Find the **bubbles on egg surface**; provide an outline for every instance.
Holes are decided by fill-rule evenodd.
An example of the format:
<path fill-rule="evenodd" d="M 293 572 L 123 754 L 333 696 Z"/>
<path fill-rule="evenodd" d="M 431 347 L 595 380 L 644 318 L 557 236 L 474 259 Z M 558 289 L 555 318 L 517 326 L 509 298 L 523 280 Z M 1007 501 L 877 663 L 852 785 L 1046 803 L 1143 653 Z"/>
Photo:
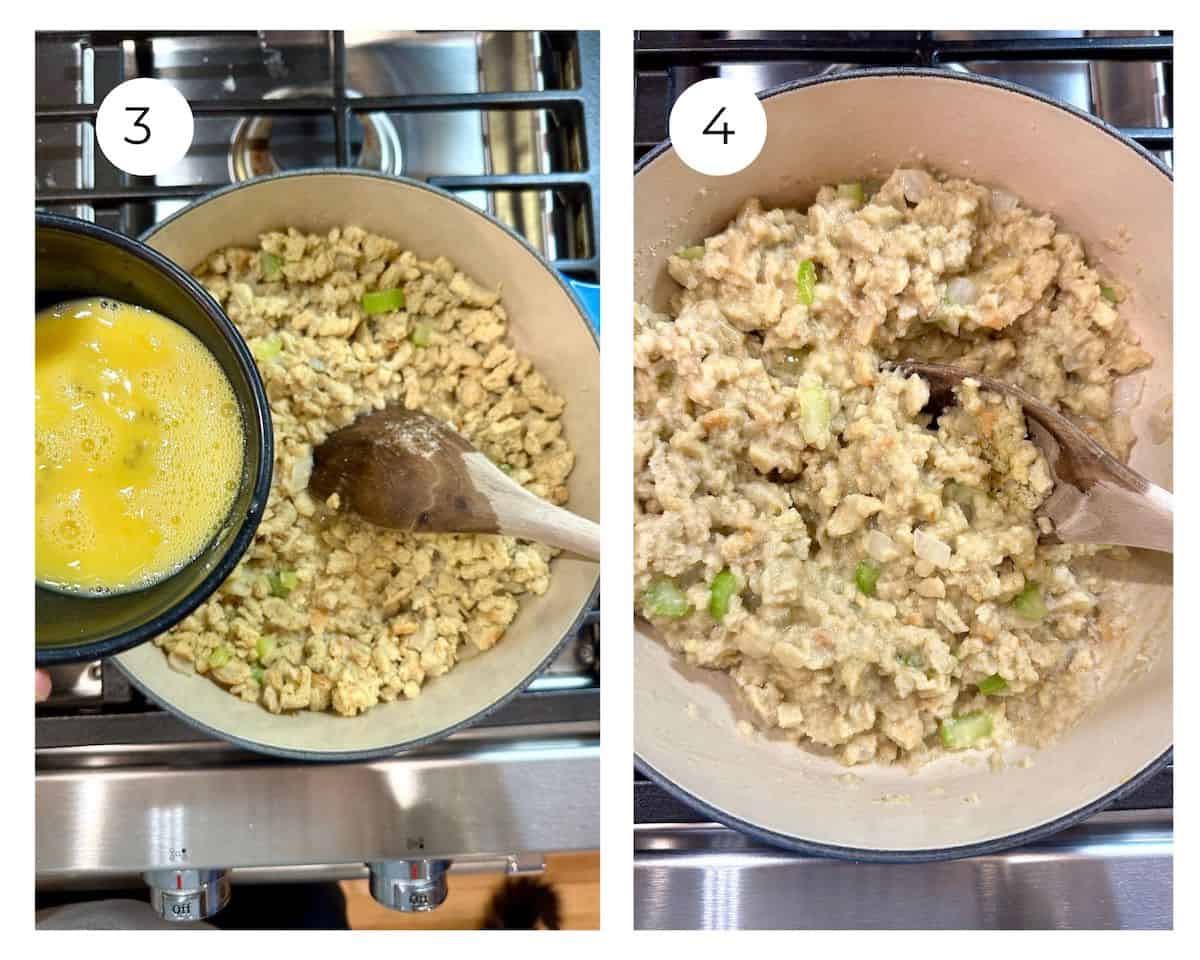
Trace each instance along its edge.
<path fill-rule="evenodd" d="M 35 440 L 38 466 L 54 464 L 58 471 L 38 470 L 38 579 L 100 594 L 147 586 L 185 567 L 227 519 L 244 465 L 244 430 L 234 390 L 214 356 L 186 329 L 152 312 L 107 300 L 74 309 L 54 309 L 49 314 L 87 329 L 86 337 L 70 340 L 76 355 L 63 357 L 57 341 L 45 378 L 38 354 L 38 420 Z M 56 564 L 54 571 L 42 570 L 43 545 Z M 116 404 L 97 401 L 100 392 L 122 394 Z M 66 488 L 72 490 L 70 513 L 57 499 Z M 100 311 L 113 322 L 96 327 Z M 93 339 L 103 350 L 86 350 Z M 151 366 L 138 368 L 141 356 Z M 55 402 L 42 405 L 43 395 Z"/>

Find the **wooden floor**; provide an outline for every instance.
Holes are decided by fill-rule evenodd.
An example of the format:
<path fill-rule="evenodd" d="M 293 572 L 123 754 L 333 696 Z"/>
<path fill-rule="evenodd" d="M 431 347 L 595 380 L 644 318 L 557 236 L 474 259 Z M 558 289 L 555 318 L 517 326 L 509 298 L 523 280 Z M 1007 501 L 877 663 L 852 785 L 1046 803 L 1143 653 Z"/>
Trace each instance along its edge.
<path fill-rule="evenodd" d="M 384 908 L 372 899 L 366 881 L 345 881 L 341 884 L 346 896 L 348 918 L 352 929 L 479 929 L 489 900 L 505 879 L 497 874 L 454 874 L 449 875 L 449 894 L 442 906 L 429 914 L 404 914 Z M 595 852 L 555 854 L 546 856 L 546 871 L 538 879 L 552 887 L 558 894 L 563 929 L 599 929 L 599 852 Z"/>

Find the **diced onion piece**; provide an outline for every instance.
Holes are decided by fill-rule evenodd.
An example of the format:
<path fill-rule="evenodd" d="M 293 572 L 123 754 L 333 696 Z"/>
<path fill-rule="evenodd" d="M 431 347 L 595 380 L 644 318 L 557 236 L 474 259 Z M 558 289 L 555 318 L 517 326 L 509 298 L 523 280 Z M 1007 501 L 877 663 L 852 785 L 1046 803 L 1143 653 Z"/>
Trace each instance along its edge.
<path fill-rule="evenodd" d="M 897 175 L 905 197 L 911 203 L 918 203 L 926 197 L 932 188 L 934 179 L 926 172 L 918 169 L 906 169 L 897 171 Z"/>
<path fill-rule="evenodd" d="M 937 567 L 944 567 L 949 564 L 951 557 L 951 547 L 933 535 L 926 534 L 922 529 L 916 529 L 913 534 L 913 546 L 916 556 Z"/>
<path fill-rule="evenodd" d="M 299 458 L 293 463 L 290 475 L 287 480 L 286 487 L 289 493 L 297 493 L 304 490 L 308 485 L 313 469 L 313 459 L 311 454 Z"/>
<path fill-rule="evenodd" d="M 676 619 L 687 615 L 692 609 L 683 590 L 669 577 L 656 577 L 643 593 L 644 608 L 648 615 Z"/>
<path fill-rule="evenodd" d="M 946 294 L 948 301 L 952 304 L 960 306 L 966 306 L 974 303 L 978 295 L 977 287 L 974 281 L 967 277 L 955 277 L 948 282 Z"/>
<path fill-rule="evenodd" d="M 895 545 L 891 538 L 881 531 L 874 529 L 865 534 L 865 549 L 869 556 L 876 561 L 882 562 L 893 559 L 897 554 Z"/>
<path fill-rule="evenodd" d="M 810 385 L 800 389 L 797 396 L 800 413 L 801 428 L 807 443 L 815 444 L 828 435 L 831 422 L 830 404 L 828 394 L 821 385 Z"/>
<path fill-rule="evenodd" d="M 1145 377 L 1141 375 L 1124 377 L 1117 381 L 1114 387 L 1112 397 L 1112 409 L 1114 413 L 1126 413 L 1137 407 L 1141 400 L 1145 385 Z"/>
<path fill-rule="evenodd" d="M 993 212 L 1000 214 L 1015 210 L 1019 203 L 1019 200 L 1017 196 L 1009 191 L 1001 189 L 993 189 L 991 193 L 991 204 Z"/>

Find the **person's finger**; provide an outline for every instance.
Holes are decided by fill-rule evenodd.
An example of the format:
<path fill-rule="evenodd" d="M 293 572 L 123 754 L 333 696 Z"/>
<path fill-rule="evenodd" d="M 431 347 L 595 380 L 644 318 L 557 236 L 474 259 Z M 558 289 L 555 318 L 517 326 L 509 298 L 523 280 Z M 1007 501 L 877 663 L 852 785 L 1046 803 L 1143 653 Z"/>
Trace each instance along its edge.
<path fill-rule="evenodd" d="M 48 673 L 40 669 L 35 671 L 35 701 L 40 702 L 44 701 L 50 696 L 51 690 L 51 679 Z"/>

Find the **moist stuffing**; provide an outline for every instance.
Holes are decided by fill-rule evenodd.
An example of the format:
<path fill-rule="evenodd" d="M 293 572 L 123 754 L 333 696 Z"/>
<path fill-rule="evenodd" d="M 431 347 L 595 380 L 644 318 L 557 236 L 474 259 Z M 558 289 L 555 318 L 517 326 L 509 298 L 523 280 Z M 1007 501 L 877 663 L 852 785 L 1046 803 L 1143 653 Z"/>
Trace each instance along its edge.
<path fill-rule="evenodd" d="M 1152 362 L 1119 315 L 1124 293 L 1087 264 L 1081 242 L 1004 191 L 901 168 L 873 192 L 858 184 L 824 187 L 809 210 L 765 209 L 752 199 L 723 231 L 668 258 L 668 271 L 678 284 L 667 315 L 635 307 L 635 583 L 641 611 L 691 664 L 728 671 L 760 726 L 849 765 L 873 762 L 918 765 L 946 751 L 1043 740 L 1075 721 L 1106 689 L 1129 633 L 1118 604 L 1099 603 L 1107 584 L 1094 559 L 1114 548 L 1041 545 L 1035 512 L 1052 488 L 1047 463 L 1027 437 L 1019 405 L 966 380 L 935 424 L 923 411 L 930 394 L 924 381 L 885 369 L 887 360 L 910 358 L 947 362 L 1015 384 L 1064 412 L 1116 455 L 1126 458 L 1134 440 L 1128 416 L 1114 408 L 1113 381 Z"/>
<path fill-rule="evenodd" d="M 397 402 L 447 421 L 525 488 L 555 504 L 564 504 L 575 455 L 561 433 L 564 401 L 506 339 L 507 317 L 497 292 L 480 286 L 442 257 L 426 262 L 387 238 L 349 227 L 318 235 L 289 230 L 262 234 L 258 249 L 230 248 L 214 252 L 195 272 L 249 341 L 269 395 L 274 431 L 274 478 L 265 514 L 252 545 L 235 571 L 203 607 L 156 641 L 176 669 L 204 674 L 234 695 L 276 712 L 311 710 L 354 716 L 378 703 L 417 696 L 425 682 L 500 641 L 524 593 L 543 594 L 549 586 L 553 549 L 504 537 L 481 535 L 416 535 L 373 526 L 340 508 L 336 495 L 318 503 L 307 492 L 314 446 L 364 412 Z M 403 306 L 395 293 L 364 301 L 364 294 L 403 290 Z"/>

